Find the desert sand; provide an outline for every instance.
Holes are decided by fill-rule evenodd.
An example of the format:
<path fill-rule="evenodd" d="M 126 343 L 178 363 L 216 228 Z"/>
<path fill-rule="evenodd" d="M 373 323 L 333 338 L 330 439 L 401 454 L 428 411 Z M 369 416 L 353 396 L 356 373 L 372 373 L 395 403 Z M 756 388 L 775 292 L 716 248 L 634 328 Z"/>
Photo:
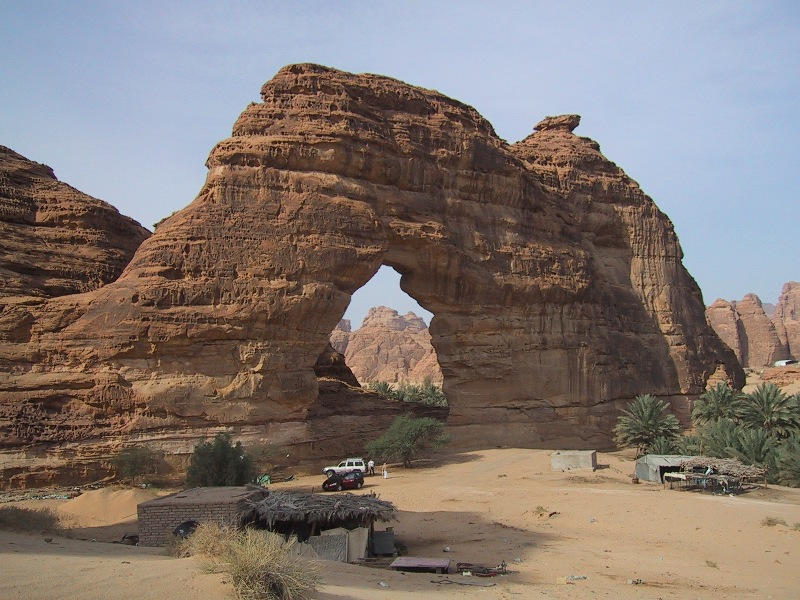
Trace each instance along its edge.
<path fill-rule="evenodd" d="M 600 454 L 598 471 L 550 472 L 548 451 L 515 449 L 494 449 L 485 451 L 450 455 L 413 469 L 391 468 L 389 479 L 370 477 L 361 493 L 375 492 L 396 504 L 399 512 L 394 526 L 398 539 L 406 544 L 410 555 L 444 558 L 493 566 L 505 560 L 514 573 L 491 579 L 466 578 L 459 575 L 405 574 L 341 563 L 323 562 L 323 583 L 314 597 L 320 600 L 395 598 L 479 598 L 488 600 L 522 598 L 797 598 L 800 593 L 800 532 L 791 528 L 800 521 L 800 491 L 774 485 L 735 497 L 666 490 L 656 484 L 631 484 L 632 461 L 622 453 Z M 52 506 L 77 527 L 72 533 L 89 540 L 0 532 L 3 576 L 0 580 L 0 598 L 44 599 L 157 598 L 232 598 L 231 586 L 222 575 L 203 573 L 197 560 L 168 558 L 162 549 L 131 547 L 101 541 L 135 529 L 135 504 L 158 492 L 112 488 L 83 494 L 69 501 L 27 501 L 27 506 Z M 318 489 L 323 476 L 310 476 L 273 486 L 280 489 Z M 470 587 L 441 581 L 446 580 L 497 584 L 491 587 Z M 788 525 L 762 526 L 766 516 L 785 520 Z M 570 584 L 558 584 L 558 578 L 571 575 L 587 577 Z M 645 583 L 636 585 L 627 582 L 638 578 Z"/>

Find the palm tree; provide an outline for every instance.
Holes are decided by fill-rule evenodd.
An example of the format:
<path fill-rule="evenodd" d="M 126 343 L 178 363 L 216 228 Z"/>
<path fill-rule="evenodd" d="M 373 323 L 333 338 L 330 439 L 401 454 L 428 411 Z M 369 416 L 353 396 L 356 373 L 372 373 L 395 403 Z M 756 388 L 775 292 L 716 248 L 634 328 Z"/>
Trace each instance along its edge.
<path fill-rule="evenodd" d="M 692 411 L 692 420 L 695 425 L 701 425 L 710 421 L 715 421 L 722 418 L 733 418 L 735 415 L 741 401 L 742 394 L 738 391 L 731 388 L 727 382 L 720 382 L 716 387 L 708 389 L 700 396 Z"/>
<path fill-rule="evenodd" d="M 722 458 L 730 456 L 730 449 L 737 446 L 741 428 L 737 423 L 730 419 L 726 418 L 722 418 L 715 421 L 710 421 L 706 423 L 698 429 L 698 433 L 700 452 L 703 455 Z"/>
<path fill-rule="evenodd" d="M 738 417 L 747 428 L 754 429 L 762 428 L 777 439 L 783 439 L 800 430 L 800 407 L 796 396 L 787 396 L 774 383 L 761 383 L 756 390 L 744 396 L 738 409 Z"/>
<path fill-rule="evenodd" d="M 800 487 L 800 435 L 795 435 L 781 442 L 777 454 L 777 479 L 781 484 L 793 487 Z"/>
<path fill-rule="evenodd" d="M 647 452 L 649 454 L 666 455 L 680 454 L 680 441 L 678 437 L 669 437 L 661 436 L 656 438 L 648 445 Z"/>
<path fill-rule="evenodd" d="M 775 460 L 775 442 L 768 432 L 763 429 L 740 429 L 734 446 L 728 448 L 730 456 L 737 459 L 746 464 L 755 465 L 766 467 L 770 471 L 774 470 Z"/>
<path fill-rule="evenodd" d="M 658 437 L 675 437 L 680 429 L 680 425 L 676 417 L 667 411 L 668 405 L 666 401 L 660 400 L 649 394 L 644 394 L 636 397 L 622 412 L 614 429 L 616 442 L 619 447 L 637 446 L 637 457 Z"/>

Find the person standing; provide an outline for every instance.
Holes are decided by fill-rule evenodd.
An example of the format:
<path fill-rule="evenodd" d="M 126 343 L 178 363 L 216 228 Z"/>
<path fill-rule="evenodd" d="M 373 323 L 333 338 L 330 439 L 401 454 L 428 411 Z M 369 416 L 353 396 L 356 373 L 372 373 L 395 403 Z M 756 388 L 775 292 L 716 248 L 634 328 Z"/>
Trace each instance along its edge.
<path fill-rule="evenodd" d="M 369 474 L 374 476 L 375 474 L 375 464 L 373 459 L 369 459 L 368 463 L 367 464 L 367 470 Z"/>

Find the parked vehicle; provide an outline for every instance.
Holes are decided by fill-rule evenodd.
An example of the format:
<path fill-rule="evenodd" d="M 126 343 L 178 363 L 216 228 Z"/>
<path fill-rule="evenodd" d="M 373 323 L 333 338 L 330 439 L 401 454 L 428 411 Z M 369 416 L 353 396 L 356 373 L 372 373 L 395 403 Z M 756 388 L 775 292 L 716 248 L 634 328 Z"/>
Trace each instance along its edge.
<path fill-rule="evenodd" d="M 346 474 L 340 475 L 334 474 L 324 481 L 322 485 L 323 490 L 328 491 L 340 491 L 344 489 L 360 489 L 364 484 L 364 478 L 361 471 L 353 471 Z"/>
<path fill-rule="evenodd" d="M 329 477 L 336 474 L 344 474 L 353 471 L 360 471 L 362 474 L 366 472 L 366 465 L 364 459 L 359 457 L 352 457 L 341 461 L 338 465 L 332 466 L 326 466 L 321 471 Z"/>

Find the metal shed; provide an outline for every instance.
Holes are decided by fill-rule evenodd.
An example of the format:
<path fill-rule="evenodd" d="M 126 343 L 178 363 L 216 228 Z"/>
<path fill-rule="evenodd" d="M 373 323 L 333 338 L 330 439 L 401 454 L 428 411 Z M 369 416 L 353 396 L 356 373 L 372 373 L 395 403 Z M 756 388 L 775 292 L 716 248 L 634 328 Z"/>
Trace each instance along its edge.
<path fill-rule="evenodd" d="M 660 455 L 648 454 L 637 459 L 635 463 L 635 475 L 640 480 L 650 481 L 658 483 L 663 483 L 663 477 L 666 472 L 680 471 L 682 463 L 692 458 L 691 456 L 677 455 Z"/>

